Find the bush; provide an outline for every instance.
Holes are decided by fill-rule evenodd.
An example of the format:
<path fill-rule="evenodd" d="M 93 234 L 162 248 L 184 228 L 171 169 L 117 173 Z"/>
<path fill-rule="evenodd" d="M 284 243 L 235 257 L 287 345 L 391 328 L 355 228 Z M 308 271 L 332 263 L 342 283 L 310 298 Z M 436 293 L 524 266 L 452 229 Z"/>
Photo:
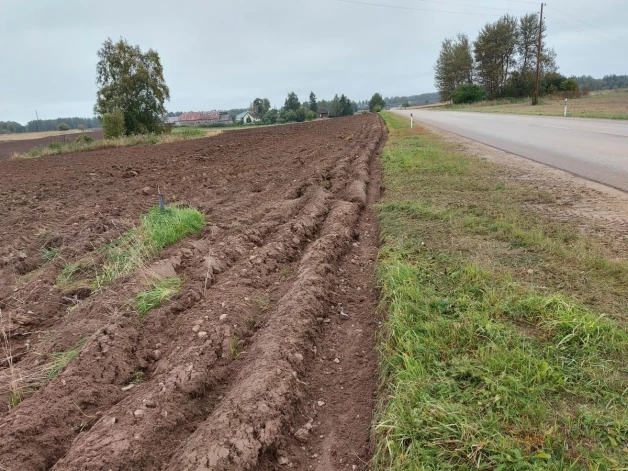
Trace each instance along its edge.
<path fill-rule="evenodd" d="M 568 79 L 563 81 L 562 81 L 560 85 L 560 90 L 563 91 L 578 91 L 579 89 L 577 82 L 573 79 Z"/>
<path fill-rule="evenodd" d="M 116 138 L 125 135 L 126 133 L 124 114 L 121 110 L 117 109 L 110 113 L 105 113 L 102 118 L 103 135 L 105 139 Z"/>
<path fill-rule="evenodd" d="M 94 139 L 90 136 L 86 134 L 79 135 L 81 136 L 76 137 L 75 142 L 80 144 L 85 143 L 89 144 L 90 143 L 94 141 Z"/>
<path fill-rule="evenodd" d="M 68 131 L 70 128 L 68 124 L 64 123 L 60 123 L 57 128 L 58 128 L 59 131 Z"/>
<path fill-rule="evenodd" d="M 484 88 L 480 86 L 471 84 L 464 84 L 457 87 L 453 92 L 451 97 L 454 104 L 460 104 L 473 103 L 485 100 L 487 96 L 486 92 Z"/>
<path fill-rule="evenodd" d="M 81 132 L 85 132 L 86 128 L 85 124 L 79 124 L 77 127 L 77 129 L 81 131 Z"/>
<path fill-rule="evenodd" d="M 375 105 L 372 110 L 372 111 L 376 113 L 381 112 L 382 108 L 380 105 Z"/>

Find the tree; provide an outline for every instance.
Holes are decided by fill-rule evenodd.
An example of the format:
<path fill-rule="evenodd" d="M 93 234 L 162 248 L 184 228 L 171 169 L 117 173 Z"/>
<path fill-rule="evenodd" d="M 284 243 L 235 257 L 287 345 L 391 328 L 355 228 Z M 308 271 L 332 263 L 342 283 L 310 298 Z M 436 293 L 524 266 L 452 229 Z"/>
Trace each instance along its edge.
<path fill-rule="evenodd" d="M 385 107 L 385 103 L 380 93 L 375 93 L 372 97 L 369 102 L 369 110 L 372 112 L 378 112 L 374 110 L 376 106 L 379 106 L 379 111 Z"/>
<path fill-rule="evenodd" d="M 67 131 L 70 129 L 69 125 L 64 122 L 58 124 L 57 129 L 60 131 Z"/>
<path fill-rule="evenodd" d="M 116 110 L 120 110 L 124 117 L 124 127 L 127 134 L 157 132 L 162 131 L 162 122 L 161 117 L 167 113 L 163 103 L 170 98 L 169 90 L 163 77 L 163 70 L 159 55 L 155 50 L 149 49 L 146 53 L 142 52 L 139 46 L 132 46 L 125 40 L 121 38 L 116 44 L 108 38 L 98 52 L 99 60 L 97 66 L 97 83 L 99 87 L 97 94 L 97 99 L 94 110 L 100 119 Z"/>
<path fill-rule="evenodd" d="M 480 86 L 472 84 L 464 84 L 457 87 L 453 92 L 451 98 L 452 102 L 455 104 L 472 103 L 484 100 L 486 99 L 486 93 L 485 89 Z"/>
<path fill-rule="evenodd" d="M 472 83 L 474 66 L 470 43 L 468 37 L 463 34 L 458 34 L 457 38 L 446 38 L 441 45 L 441 50 L 435 66 L 435 81 L 442 101 L 447 101 L 451 98 L 451 94 L 457 86 L 466 83 Z"/>
<path fill-rule="evenodd" d="M 409 103 L 408 99 L 404 97 L 401 102 L 401 107 L 405 108 L 409 107 Z"/>
<path fill-rule="evenodd" d="M 474 45 L 474 52 L 476 64 L 476 72 L 479 84 L 483 85 L 491 98 L 501 95 L 510 76 L 511 71 L 517 64 L 516 52 L 518 37 L 518 22 L 516 18 L 509 15 L 505 15 L 494 23 L 488 23 L 482 28 Z"/>
<path fill-rule="evenodd" d="M 262 101 L 262 114 L 264 114 L 268 112 L 270 110 L 271 106 L 270 102 L 268 98 L 264 98 Z"/>
<path fill-rule="evenodd" d="M 572 78 L 565 80 L 561 82 L 560 86 L 560 90 L 563 91 L 578 91 L 579 87 L 576 81 Z"/>
<path fill-rule="evenodd" d="M 301 122 L 305 121 L 306 117 L 306 109 L 305 111 L 304 107 L 299 107 L 295 112 L 295 119 L 297 122 Z"/>
<path fill-rule="evenodd" d="M 125 116 L 123 112 L 119 109 L 115 109 L 110 113 L 105 113 L 102 117 L 101 122 L 102 120 L 103 134 L 105 139 L 116 138 L 125 135 L 126 131 L 125 126 Z"/>
<path fill-rule="evenodd" d="M 315 96 L 314 92 L 311 92 L 309 96 L 309 110 L 315 113 L 318 111 L 318 107 L 316 95 Z"/>
<path fill-rule="evenodd" d="M 284 109 L 288 111 L 295 111 L 301 107 L 301 103 L 299 101 L 298 97 L 294 92 L 290 92 L 285 100 Z"/>
<path fill-rule="evenodd" d="M 79 130 L 82 132 L 85 132 L 86 128 L 85 124 L 82 124 L 82 123 L 78 125 L 77 128 Z"/>

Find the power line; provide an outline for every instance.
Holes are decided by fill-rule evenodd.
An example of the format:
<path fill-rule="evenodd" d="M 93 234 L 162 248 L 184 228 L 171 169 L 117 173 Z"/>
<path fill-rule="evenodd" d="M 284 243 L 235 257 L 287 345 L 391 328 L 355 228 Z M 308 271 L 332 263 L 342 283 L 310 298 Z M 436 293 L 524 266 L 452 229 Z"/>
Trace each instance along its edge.
<path fill-rule="evenodd" d="M 461 3 L 445 1 L 437 0 L 415 0 L 417 1 L 440 4 L 471 8 L 476 8 L 493 10 L 506 11 L 527 12 L 530 10 L 522 10 L 516 9 L 518 10 L 503 8 L 493 7 L 489 7 L 477 5 Z"/>
<path fill-rule="evenodd" d="M 478 16 L 494 16 L 498 17 L 502 15 L 495 15 L 480 13 L 453 11 L 440 10 L 426 9 L 421 8 L 400 6 L 366 2 L 354 0 L 338 0 L 336 1 L 347 3 L 374 6 L 406 10 L 417 11 L 438 12 L 443 13 L 462 14 Z"/>
<path fill-rule="evenodd" d="M 555 11 L 565 16 L 581 23 L 585 25 L 600 31 L 600 32 L 605 33 L 602 29 L 595 26 L 591 24 L 581 20 L 558 9 L 554 7 L 550 6 L 547 7 L 550 8 Z M 607 34 L 603 34 L 595 33 L 597 34 L 601 37 L 602 37 L 608 40 L 612 40 L 614 41 L 618 39 L 619 38 L 612 38 L 606 35 Z"/>

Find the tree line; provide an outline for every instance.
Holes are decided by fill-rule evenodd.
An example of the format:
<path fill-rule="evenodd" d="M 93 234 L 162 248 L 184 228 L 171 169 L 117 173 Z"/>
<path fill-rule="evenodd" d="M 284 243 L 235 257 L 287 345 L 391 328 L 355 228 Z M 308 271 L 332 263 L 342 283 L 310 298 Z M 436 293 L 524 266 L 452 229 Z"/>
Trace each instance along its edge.
<path fill-rule="evenodd" d="M 589 91 L 610 90 L 621 88 L 628 88 L 628 75 L 617 75 L 613 74 L 611 75 L 607 75 L 600 79 L 596 79 L 590 76 L 586 76 L 572 77 L 580 87 L 586 87 Z"/>
<path fill-rule="evenodd" d="M 0 121 L 0 134 L 35 132 L 48 131 L 54 131 L 58 130 L 59 126 L 65 123 L 69 129 L 78 129 L 83 126 L 89 129 L 101 127 L 98 119 L 94 117 L 92 118 L 69 117 L 67 118 L 61 118 L 42 120 L 34 120 L 30 121 L 25 125 L 12 121 Z"/>
<path fill-rule="evenodd" d="M 447 101 L 453 98 L 455 89 L 463 85 L 465 91 L 472 91 L 481 97 L 483 91 L 486 98 L 513 97 L 524 97 L 534 94 L 539 34 L 541 34 L 540 72 L 541 78 L 540 93 L 550 93 L 566 88 L 570 89 L 577 85 L 574 81 L 563 83 L 569 79 L 559 74 L 554 50 L 546 45 L 543 40 L 546 36 L 546 27 L 539 31 L 539 14 L 531 13 L 518 18 L 510 15 L 505 15 L 494 22 L 488 23 L 480 30 L 476 39 L 472 42 L 465 33 L 443 40 L 439 56 L 435 65 L 435 82 L 442 101 Z"/>

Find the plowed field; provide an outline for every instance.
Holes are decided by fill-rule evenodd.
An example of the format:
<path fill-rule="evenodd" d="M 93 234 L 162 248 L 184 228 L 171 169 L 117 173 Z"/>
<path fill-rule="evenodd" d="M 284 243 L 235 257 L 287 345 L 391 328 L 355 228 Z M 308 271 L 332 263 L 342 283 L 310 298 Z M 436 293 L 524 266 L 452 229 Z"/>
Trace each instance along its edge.
<path fill-rule="evenodd" d="M 225 133 L 215 137 L 167 145 L 117 149 L 20 161 L 0 161 L 0 307 L 6 342 L 0 366 L 2 399 L 9 402 L 11 381 L 34 385 L 14 408 L 3 407 L 0 413 L 0 470 L 239 470 L 308 469 L 327 470 L 366 469 L 369 456 L 369 432 L 377 379 L 373 337 L 377 326 L 373 275 L 378 232 L 370 203 L 378 197 L 380 177 L 377 157 L 387 132 L 378 115 L 363 116 Z M 207 223 L 200 232 L 165 249 L 150 265 L 178 274 L 186 281 L 180 293 L 141 320 L 133 305 L 135 294 L 146 287 L 146 269 L 126 276 L 95 292 L 63 292 L 54 283 L 64 266 L 115 240 L 156 203 L 158 186 L 169 204 L 182 203 L 201 210 Z M 79 353 L 57 374 L 39 378 L 43 367 L 73 348 Z M 60 253 L 50 262 L 41 257 L 45 249 Z"/>
<path fill-rule="evenodd" d="M 70 133 L 64 136 L 50 136 L 41 138 L 13 140 L 2 141 L 4 136 L 0 136 L 0 161 L 10 159 L 14 153 L 25 153 L 36 147 L 45 146 L 53 142 L 57 142 L 65 140 L 72 141 L 80 134 L 77 133 Z M 103 139 L 103 133 L 101 129 L 93 131 L 88 131 L 86 134 L 94 139 Z"/>

